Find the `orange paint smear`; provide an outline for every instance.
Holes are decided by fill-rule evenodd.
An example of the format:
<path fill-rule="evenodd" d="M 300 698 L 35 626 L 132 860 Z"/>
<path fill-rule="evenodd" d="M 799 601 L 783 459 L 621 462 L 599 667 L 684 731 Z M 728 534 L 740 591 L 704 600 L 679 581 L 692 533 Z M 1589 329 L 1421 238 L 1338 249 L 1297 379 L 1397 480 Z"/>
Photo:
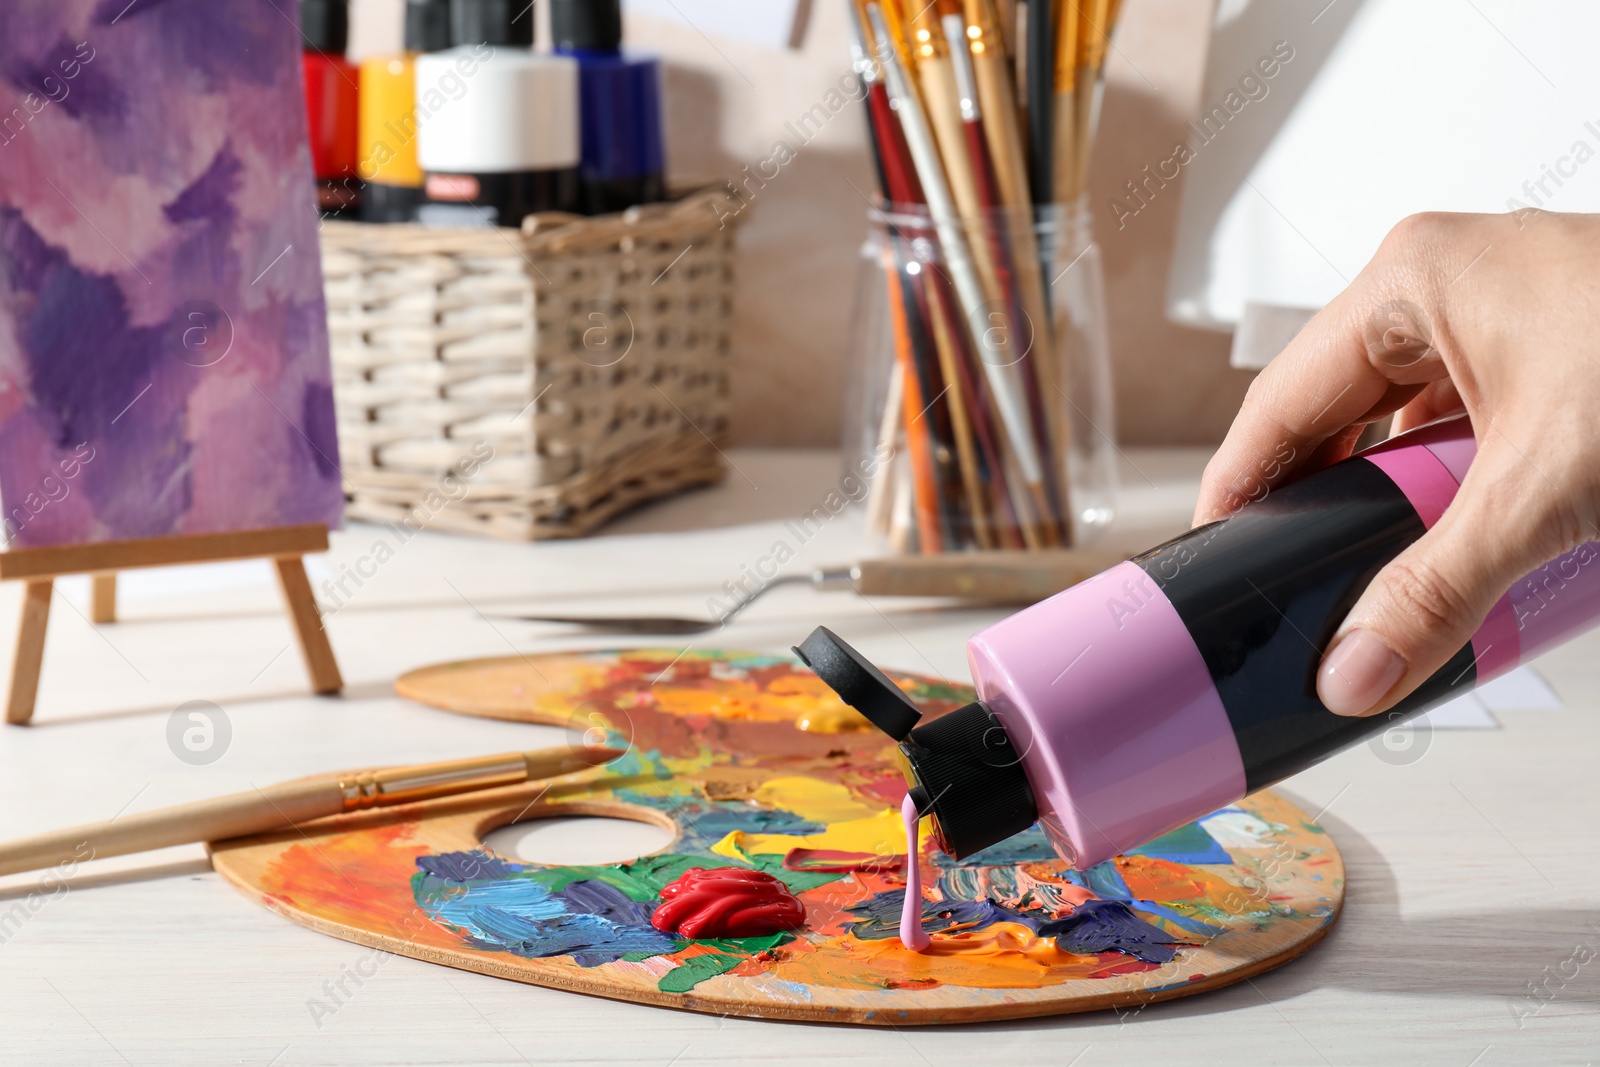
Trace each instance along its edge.
<path fill-rule="evenodd" d="M 873 876 L 865 873 L 823 884 L 797 894 L 806 908 L 808 933 L 828 937 L 847 936 L 850 926 L 861 920 L 848 909 L 868 898 L 877 890 L 863 886 L 862 881 Z"/>
<path fill-rule="evenodd" d="M 930 948 L 920 953 L 907 949 L 895 938 L 865 941 L 847 935 L 820 942 L 809 951 L 779 950 L 782 957 L 771 973 L 781 979 L 834 987 L 859 989 L 926 988 L 933 984 L 999 989 L 1051 986 L 1073 981 L 1157 969 L 1154 965 L 1114 951 L 1098 955 L 1079 955 L 1060 949 L 1053 938 L 1039 938 L 1028 927 L 1013 923 L 997 923 L 978 931 L 933 934 Z"/>
<path fill-rule="evenodd" d="M 372 931 L 414 943 L 458 948 L 461 941 L 435 923 L 416 906 L 411 887 L 418 857 L 435 851 L 431 847 L 409 840 L 416 829 L 412 823 L 400 823 L 318 839 L 315 845 L 304 843 L 288 847 L 261 875 L 261 887 L 274 899 L 328 921 Z"/>
<path fill-rule="evenodd" d="M 1202 900 L 1224 909 L 1228 900 L 1238 895 L 1238 886 L 1211 873 L 1153 857 L 1133 855 L 1116 857 L 1114 862 L 1130 893 L 1136 899 L 1167 902 Z"/>

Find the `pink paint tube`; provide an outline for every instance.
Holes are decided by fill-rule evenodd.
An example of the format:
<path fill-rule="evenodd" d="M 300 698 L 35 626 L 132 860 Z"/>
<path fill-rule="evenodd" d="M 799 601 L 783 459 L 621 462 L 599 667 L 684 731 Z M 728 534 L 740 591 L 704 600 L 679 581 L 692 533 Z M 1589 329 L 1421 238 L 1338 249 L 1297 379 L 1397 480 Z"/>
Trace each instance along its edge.
<path fill-rule="evenodd" d="M 1191 531 L 977 633 L 968 645 L 979 700 L 926 723 L 906 695 L 837 636 L 820 627 L 795 652 L 847 701 L 900 743 L 911 782 L 909 793 L 942 850 L 961 859 L 1039 823 L 1063 858 L 1081 868 L 1103 861 L 1307 768 L 1498 675 L 1600 623 L 1600 543 L 1584 544 L 1519 580 L 1453 658 L 1389 713 L 1367 718 L 1338 717 L 1322 707 L 1315 690 L 1316 670 L 1340 622 L 1378 571 L 1436 522 L 1453 497 L 1476 450 L 1469 423 L 1461 417 L 1425 426 L 1274 491 L 1229 517 Z"/>

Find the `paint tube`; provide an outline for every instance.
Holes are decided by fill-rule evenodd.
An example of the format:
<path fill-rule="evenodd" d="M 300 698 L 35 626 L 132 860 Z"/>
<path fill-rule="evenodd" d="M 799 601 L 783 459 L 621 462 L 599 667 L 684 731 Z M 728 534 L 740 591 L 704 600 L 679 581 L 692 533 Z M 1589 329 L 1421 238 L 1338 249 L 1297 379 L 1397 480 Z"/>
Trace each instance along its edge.
<path fill-rule="evenodd" d="M 1376 574 L 1441 518 L 1476 453 L 1470 424 L 1461 416 L 1420 428 L 1250 501 L 1228 518 L 1197 528 L 985 629 L 968 642 L 978 701 L 925 723 L 910 700 L 837 636 L 820 627 L 796 652 L 842 697 L 899 742 L 912 796 L 942 849 L 959 860 L 1039 822 L 1061 856 L 1081 869 L 1091 866 L 1263 789 L 1500 675 L 1600 623 L 1600 543 L 1583 544 L 1519 580 L 1450 661 L 1386 714 L 1362 718 L 1333 715 L 1316 697 L 1316 671 L 1341 621 Z"/>

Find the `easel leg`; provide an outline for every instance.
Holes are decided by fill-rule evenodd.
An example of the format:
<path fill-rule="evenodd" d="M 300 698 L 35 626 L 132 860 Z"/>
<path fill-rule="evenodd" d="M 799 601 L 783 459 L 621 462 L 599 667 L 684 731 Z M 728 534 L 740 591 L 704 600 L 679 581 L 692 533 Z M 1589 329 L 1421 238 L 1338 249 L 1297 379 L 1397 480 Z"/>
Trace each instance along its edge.
<path fill-rule="evenodd" d="M 113 572 L 104 574 L 91 575 L 91 620 L 97 624 L 111 623 L 116 621 L 117 574 Z"/>
<path fill-rule="evenodd" d="M 32 718 L 36 697 L 53 585 L 52 579 L 27 580 L 16 643 L 13 670 L 7 706 L 6 721 L 12 724 L 27 724 Z"/>
<path fill-rule="evenodd" d="M 308 672 L 311 676 L 313 691 L 319 693 L 336 693 L 342 689 L 342 679 L 305 572 L 302 557 L 275 557 L 274 562 Z"/>

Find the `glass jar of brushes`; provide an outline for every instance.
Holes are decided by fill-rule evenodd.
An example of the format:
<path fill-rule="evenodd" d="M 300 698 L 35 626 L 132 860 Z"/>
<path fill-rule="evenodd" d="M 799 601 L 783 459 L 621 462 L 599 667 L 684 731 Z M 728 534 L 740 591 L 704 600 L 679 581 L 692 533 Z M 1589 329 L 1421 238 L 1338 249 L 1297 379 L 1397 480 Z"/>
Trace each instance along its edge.
<path fill-rule="evenodd" d="M 862 247 L 852 335 L 856 387 L 847 391 L 845 463 L 869 481 L 868 524 L 900 552 L 924 554 L 997 549 L 1043 549 L 1089 546 L 1112 519 L 1116 481 L 1115 427 L 1102 262 L 1092 234 L 1086 197 L 1071 203 L 940 217 L 923 205 L 885 204 L 869 213 L 868 236 Z"/>

